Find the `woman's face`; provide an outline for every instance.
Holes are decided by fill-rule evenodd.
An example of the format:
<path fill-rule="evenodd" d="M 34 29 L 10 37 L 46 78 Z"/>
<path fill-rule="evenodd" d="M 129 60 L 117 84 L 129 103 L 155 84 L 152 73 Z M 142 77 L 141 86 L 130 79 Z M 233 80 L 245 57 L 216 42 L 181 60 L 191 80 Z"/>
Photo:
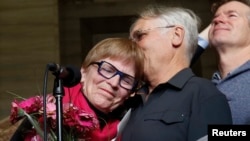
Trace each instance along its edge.
<path fill-rule="evenodd" d="M 105 61 L 102 65 L 94 64 L 90 65 L 85 71 L 85 69 L 81 69 L 82 76 L 82 80 L 81 81 L 83 84 L 83 92 L 85 96 L 90 102 L 91 104 L 99 110 L 105 113 L 107 113 L 111 112 L 116 108 L 121 105 L 124 101 L 124 100 L 128 98 L 130 94 L 130 89 L 125 89 L 124 86 L 127 87 L 130 83 L 131 85 L 131 80 L 129 76 L 125 75 L 127 77 L 123 77 L 122 83 L 121 81 L 120 83 L 121 75 L 118 75 L 118 74 L 108 79 L 101 75 L 98 71 L 98 67 L 102 66 L 103 67 L 102 71 L 106 76 L 106 74 L 115 73 L 117 68 L 120 72 L 130 75 L 134 78 L 135 74 L 135 71 L 134 62 L 126 62 L 116 59 L 116 60 L 108 58 L 97 61 L 98 62 Z M 116 69 L 112 67 L 113 65 Z"/>

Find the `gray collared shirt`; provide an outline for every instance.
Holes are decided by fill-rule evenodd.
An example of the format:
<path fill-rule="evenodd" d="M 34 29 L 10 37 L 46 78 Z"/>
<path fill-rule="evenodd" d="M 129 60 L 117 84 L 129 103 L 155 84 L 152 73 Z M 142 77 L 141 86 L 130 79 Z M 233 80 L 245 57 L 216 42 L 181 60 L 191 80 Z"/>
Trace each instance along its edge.
<path fill-rule="evenodd" d="M 248 60 L 248 61 L 233 71 L 228 74 L 224 79 L 221 79 L 221 77 L 218 71 L 213 74 L 212 81 L 217 87 L 221 92 L 225 94 L 228 100 L 231 109 L 233 121 L 233 124 L 250 124 L 250 60 Z"/>

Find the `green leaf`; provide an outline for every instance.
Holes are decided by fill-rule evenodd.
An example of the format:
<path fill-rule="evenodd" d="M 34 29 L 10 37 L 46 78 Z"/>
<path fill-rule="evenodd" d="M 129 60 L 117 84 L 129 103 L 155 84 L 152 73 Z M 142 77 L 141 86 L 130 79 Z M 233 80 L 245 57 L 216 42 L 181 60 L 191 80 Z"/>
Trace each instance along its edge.
<path fill-rule="evenodd" d="M 16 93 L 9 91 L 5 91 L 8 93 L 15 96 L 20 99 L 25 100 L 26 98 L 19 96 L 21 95 L 15 94 Z"/>
<path fill-rule="evenodd" d="M 44 136 L 44 135 L 43 131 L 39 125 L 39 123 L 35 120 L 28 114 L 24 111 L 23 112 L 26 117 L 27 117 L 30 122 L 34 127 L 36 131 L 40 136 L 42 139 Z"/>
<path fill-rule="evenodd" d="M 25 116 L 24 112 L 25 112 L 22 108 L 18 108 L 18 117 L 21 117 Z"/>

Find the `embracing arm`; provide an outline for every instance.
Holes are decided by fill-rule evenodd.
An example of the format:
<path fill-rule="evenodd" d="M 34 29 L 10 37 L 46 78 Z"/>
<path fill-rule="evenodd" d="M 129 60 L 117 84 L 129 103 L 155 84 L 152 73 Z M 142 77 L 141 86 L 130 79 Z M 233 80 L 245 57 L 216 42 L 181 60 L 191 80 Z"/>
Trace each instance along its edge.
<path fill-rule="evenodd" d="M 199 33 L 198 42 L 198 46 L 195 52 L 191 61 L 191 66 L 197 61 L 200 56 L 209 45 L 208 37 L 208 33 L 210 26 L 209 24 L 204 30 Z"/>

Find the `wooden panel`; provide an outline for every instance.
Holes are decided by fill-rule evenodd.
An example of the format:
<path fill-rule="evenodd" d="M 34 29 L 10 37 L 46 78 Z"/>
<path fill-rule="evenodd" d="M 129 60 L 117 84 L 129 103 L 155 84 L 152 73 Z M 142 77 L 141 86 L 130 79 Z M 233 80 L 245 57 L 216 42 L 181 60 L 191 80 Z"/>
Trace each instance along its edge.
<path fill-rule="evenodd" d="M 0 9 L 15 9 L 19 8 L 22 9 L 34 7 L 46 7 L 52 5 L 57 5 L 57 1 L 55 0 L 1 0 L 0 3 Z"/>
<path fill-rule="evenodd" d="M 0 118 L 3 118 L 9 115 L 11 103 L 14 97 L 5 91 L 11 91 L 23 97 L 28 97 L 42 92 L 43 83 L 46 65 L 47 63 L 52 62 L 60 63 L 59 56 L 59 40 L 58 13 L 57 0 L 8 0 L 4 1 L 0 1 L 0 41 Z M 48 92 L 52 92 L 54 77 L 50 73 L 49 76 Z"/>
<path fill-rule="evenodd" d="M 1 10 L 0 16 L 1 24 L 40 24 L 51 24 L 56 22 L 57 21 L 57 17 L 55 20 L 55 17 L 57 13 L 53 7 L 52 6 L 50 7 L 35 7 L 24 9 L 13 9 L 2 11 Z"/>

